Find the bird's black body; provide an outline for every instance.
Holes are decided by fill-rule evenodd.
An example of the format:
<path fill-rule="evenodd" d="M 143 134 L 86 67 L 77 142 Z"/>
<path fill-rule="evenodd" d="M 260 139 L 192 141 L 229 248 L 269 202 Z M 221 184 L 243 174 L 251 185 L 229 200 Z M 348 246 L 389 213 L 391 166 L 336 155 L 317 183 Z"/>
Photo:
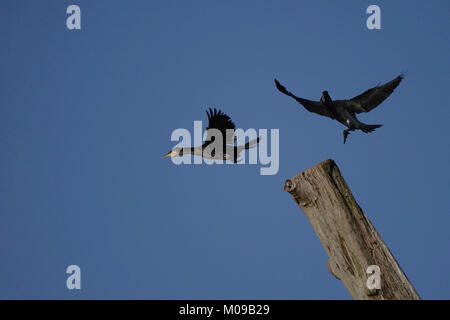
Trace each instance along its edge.
<path fill-rule="evenodd" d="M 349 100 L 332 100 L 327 91 L 323 92 L 320 101 L 313 101 L 301 98 L 296 96 L 289 91 L 275 79 L 276 86 L 279 91 L 293 98 L 302 105 L 309 111 L 339 121 L 349 129 L 344 130 L 344 144 L 350 131 L 360 130 L 366 133 L 371 132 L 383 125 L 372 125 L 364 124 L 357 119 L 356 114 L 364 112 L 369 112 L 383 102 L 394 90 L 400 83 L 405 75 L 400 75 L 393 80 L 383 85 L 374 87 L 355 97 Z"/>

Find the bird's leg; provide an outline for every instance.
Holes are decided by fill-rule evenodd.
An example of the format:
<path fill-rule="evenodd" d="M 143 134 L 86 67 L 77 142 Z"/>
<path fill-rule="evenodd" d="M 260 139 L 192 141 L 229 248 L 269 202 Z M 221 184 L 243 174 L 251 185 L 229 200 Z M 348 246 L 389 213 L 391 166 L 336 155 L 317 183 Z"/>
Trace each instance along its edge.
<path fill-rule="evenodd" d="M 350 133 L 351 129 L 347 129 L 343 131 L 344 141 L 344 145 L 346 141 L 348 136 Z"/>

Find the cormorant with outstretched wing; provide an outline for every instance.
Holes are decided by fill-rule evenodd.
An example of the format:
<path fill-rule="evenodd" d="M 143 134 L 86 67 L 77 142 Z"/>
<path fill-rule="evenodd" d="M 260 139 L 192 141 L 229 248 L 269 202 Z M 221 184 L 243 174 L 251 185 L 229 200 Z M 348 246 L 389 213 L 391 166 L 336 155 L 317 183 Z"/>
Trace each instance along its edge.
<path fill-rule="evenodd" d="M 332 100 L 327 91 L 323 91 L 320 101 L 313 101 L 301 98 L 296 96 L 289 91 L 275 79 L 276 86 L 279 91 L 293 98 L 302 105 L 309 111 L 338 121 L 347 127 L 343 132 L 345 143 L 350 131 L 361 130 L 367 134 L 382 126 L 381 124 L 372 125 L 364 124 L 357 119 L 356 114 L 364 112 L 369 112 L 375 108 L 391 95 L 394 90 L 400 83 L 405 76 L 401 74 L 391 81 L 384 84 L 376 86 L 349 100 Z"/>
<path fill-rule="evenodd" d="M 254 147 L 260 141 L 260 137 L 251 140 L 243 145 L 238 146 L 234 145 L 236 141 L 235 132 L 235 126 L 231 118 L 220 110 L 213 109 L 209 108 L 206 112 L 209 121 L 208 126 L 206 129 L 206 137 L 205 142 L 202 146 L 181 148 L 179 147 L 174 148 L 162 157 L 170 157 L 181 156 L 184 154 L 191 154 L 200 156 L 204 158 L 211 159 L 229 160 L 235 163 L 239 161 L 239 158 L 242 151 Z M 220 134 L 222 139 L 222 143 L 213 144 Z"/>

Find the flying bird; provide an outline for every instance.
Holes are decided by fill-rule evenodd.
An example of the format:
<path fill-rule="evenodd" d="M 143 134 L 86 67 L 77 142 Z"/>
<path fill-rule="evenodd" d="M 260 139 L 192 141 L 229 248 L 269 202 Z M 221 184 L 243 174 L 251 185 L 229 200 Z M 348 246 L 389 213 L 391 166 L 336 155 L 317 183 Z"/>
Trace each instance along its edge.
<path fill-rule="evenodd" d="M 378 85 L 351 99 L 347 100 L 332 100 L 328 92 L 323 90 L 320 101 L 313 101 L 301 98 L 296 96 L 290 92 L 274 78 L 277 89 L 281 92 L 293 98 L 302 105 L 309 111 L 338 121 L 348 128 L 343 132 L 345 143 L 350 132 L 356 130 L 360 130 L 365 133 L 369 133 L 382 126 L 382 124 L 371 125 L 362 123 L 357 119 L 356 114 L 369 112 L 375 108 L 391 95 L 394 90 L 400 83 L 405 76 L 402 73 L 393 80 L 382 85 Z"/>
<path fill-rule="evenodd" d="M 229 116 L 219 110 L 210 108 L 206 112 L 209 122 L 206 131 L 207 136 L 203 145 L 195 147 L 187 147 L 183 148 L 177 147 L 168 152 L 163 158 L 180 156 L 187 154 L 197 155 L 207 159 L 225 160 L 229 160 L 234 163 L 238 162 L 242 151 L 248 149 L 255 147 L 260 140 L 260 136 L 240 146 L 235 145 L 236 141 L 235 130 L 235 125 Z M 217 137 L 217 134 L 221 134 L 222 140 L 222 144 L 220 141 L 213 145 L 214 142 Z"/>

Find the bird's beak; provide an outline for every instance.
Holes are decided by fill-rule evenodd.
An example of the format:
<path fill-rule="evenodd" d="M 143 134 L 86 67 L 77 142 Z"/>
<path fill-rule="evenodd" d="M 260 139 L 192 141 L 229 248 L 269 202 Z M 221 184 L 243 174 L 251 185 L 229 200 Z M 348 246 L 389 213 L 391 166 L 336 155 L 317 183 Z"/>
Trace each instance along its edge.
<path fill-rule="evenodd" d="M 166 154 L 167 155 L 162 156 L 162 158 L 172 157 L 172 151 L 171 151 Z"/>

